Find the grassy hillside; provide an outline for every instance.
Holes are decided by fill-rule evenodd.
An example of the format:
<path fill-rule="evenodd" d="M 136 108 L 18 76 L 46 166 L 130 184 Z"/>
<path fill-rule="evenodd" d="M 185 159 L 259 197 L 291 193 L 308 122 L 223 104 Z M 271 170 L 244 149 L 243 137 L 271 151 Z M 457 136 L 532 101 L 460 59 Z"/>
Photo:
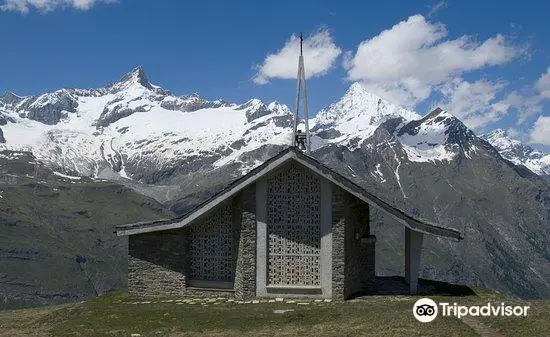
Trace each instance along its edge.
<path fill-rule="evenodd" d="M 122 223 L 163 218 L 170 216 L 161 205 L 126 188 L 112 183 L 82 179 L 72 179 L 61 177 L 44 167 L 33 165 L 34 159 L 29 154 L 1 152 L 0 157 L 0 309 L 73 301 L 99 295 L 125 287 L 126 281 L 126 239 L 114 236 L 113 225 Z"/>
<path fill-rule="evenodd" d="M 550 301 L 521 302 L 488 293 L 475 296 L 459 297 L 431 297 L 437 301 L 456 302 L 460 304 L 480 304 L 504 302 L 517 305 L 531 305 L 532 309 L 528 317 L 515 318 L 479 319 L 473 322 L 451 317 L 438 317 L 431 323 L 420 323 L 415 320 L 411 309 L 418 297 L 400 296 L 372 296 L 342 303 L 303 301 L 307 304 L 285 302 L 265 303 L 236 303 L 221 299 L 200 300 L 186 299 L 165 299 L 147 300 L 134 298 L 125 293 L 115 293 L 85 302 L 52 307 L 0 312 L 0 336 L 23 336 L 27 335 L 46 336 L 100 336 L 104 335 L 117 336 L 195 336 L 391 336 L 479 336 L 480 327 L 494 336 L 529 337 L 550 335 Z M 279 314 L 273 310 L 294 310 Z"/>

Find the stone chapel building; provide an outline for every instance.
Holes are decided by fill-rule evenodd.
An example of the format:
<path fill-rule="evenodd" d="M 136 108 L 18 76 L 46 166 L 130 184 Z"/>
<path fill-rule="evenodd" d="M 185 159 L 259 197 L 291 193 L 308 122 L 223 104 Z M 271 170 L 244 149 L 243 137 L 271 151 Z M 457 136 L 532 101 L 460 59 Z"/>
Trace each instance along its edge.
<path fill-rule="evenodd" d="M 298 296 L 343 299 L 372 287 L 375 274 L 375 251 L 376 237 L 371 234 L 369 222 L 369 207 L 376 207 L 405 227 L 405 278 L 412 294 L 416 293 L 423 235 L 428 234 L 458 240 L 463 238 L 458 231 L 418 220 L 385 202 L 296 148 L 290 147 L 235 181 L 187 214 L 174 219 L 117 226 L 116 231 L 118 236 L 129 236 L 129 261 L 128 282 L 129 292 L 143 296 L 167 296 L 229 294 L 239 299 Z"/>

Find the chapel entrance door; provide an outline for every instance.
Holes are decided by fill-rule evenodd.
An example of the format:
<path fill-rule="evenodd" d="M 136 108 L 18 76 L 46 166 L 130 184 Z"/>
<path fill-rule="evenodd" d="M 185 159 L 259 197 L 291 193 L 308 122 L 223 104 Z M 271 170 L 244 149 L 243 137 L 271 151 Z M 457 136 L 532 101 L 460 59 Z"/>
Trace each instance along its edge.
<path fill-rule="evenodd" d="M 297 163 L 291 163 L 281 169 L 268 179 L 267 188 L 267 264 L 267 286 L 284 287 L 320 287 L 321 283 L 320 276 L 321 235 L 320 226 L 320 204 L 321 184 L 320 179 Z"/>

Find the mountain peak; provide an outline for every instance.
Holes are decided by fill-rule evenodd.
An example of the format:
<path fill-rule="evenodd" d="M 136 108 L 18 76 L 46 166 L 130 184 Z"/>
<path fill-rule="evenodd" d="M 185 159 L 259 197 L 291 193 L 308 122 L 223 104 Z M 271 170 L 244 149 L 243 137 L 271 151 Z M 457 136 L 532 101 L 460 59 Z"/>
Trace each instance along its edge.
<path fill-rule="evenodd" d="M 261 100 L 253 98 L 255 99 L 251 99 L 235 108 L 237 110 L 246 110 L 255 111 L 259 109 L 265 109 L 266 107 L 264 103 Z"/>
<path fill-rule="evenodd" d="M 139 86 L 144 87 L 148 89 L 153 90 L 154 88 L 149 81 L 142 66 L 138 66 L 130 72 L 126 74 L 117 82 L 109 86 L 111 88 L 117 91 L 130 88 L 131 87 Z"/>
<path fill-rule="evenodd" d="M 541 175 L 550 175 L 550 155 L 534 149 L 518 140 L 511 137 L 509 132 L 502 129 L 497 129 L 480 137 L 484 139 L 497 149 L 501 156 L 517 165 L 523 165 L 535 173 Z"/>
<path fill-rule="evenodd" d="M 348 89 L 346 93 L 346 94 L 348 93 L 365 92 L 367 91 L 363 88 L 363 86 L 358 82 L 353 82 Z"/>
<path fill-rule="evenodd" d="M 195 93 L 197 92 L 181 96 L 182 99 L 193 100 L 198 100 L 202 99 L 202 98 L 199 93 Z"/>
<path fill-rule="evenodd" d="M 352 129 L 364 127 L 378 126 L 386 120 L 392 118 L 400 117 L 406 120 L 414 120 L 421 117 L 413 112 L 390 103 L 376 95 L 367 91 L 359 82 L 353 82 L 341 99 L 320 111 L 317 115 L 316 120 L 320 128 L 332 126 L 339 124 L 349 124 Z M 362 134 L 366 137 L 368 135 Z"/>
<path fill-rule="evenodd" d="M 457 154 L 456 149 L 453 149 L 453 145 L 457 145 L 468 155 L 474 148 L 475 134 L 461 121 L 450 113 L 438 107 L 420 119 L 412 121 L 405 125 L 398 131 L 397 135 L 400 139 L 401 143 L 410 148 L 409 157 L 411 160 L 416 161 L 451 159 Z"/>
<path fill-rule="evenodd" d="M 2 95 L 0 95 L 0 102 L 2 102 L 6 104 L 14 104 L 20 102 L 24 97 L 19 96 L 12 92 L 8 92 L 10 91 L 6 92 Z"/>
<path fill-rule="evenodd" d="M 381 98 L 375 94 L 372 93 L 366 90 L 363 86 L 363 85 L 358 82 L 353 82 L 350 86 L 346 92 L 343 96 L 341 100 L 366 100 L 364 99 L 370 100 L 377 101 L 381 100 Z"/>
<path fill-rule="evenodd" d="M 448 111 L 443 109 L 439 107 L 437 107 L 422 118 L 424 120 L 428 120 L 436 118 L 439 120 L 450 118 L 451 119 L 461 121 L 458 118 Z"/>
<path fill-rule="evenodd" d="M 276 101 L 274 101 L 269 104 L 268 104 L 267 108 L 277 114 L 283 114 L 283 115 L 292 113 L 289 108 L 289 107 Z"/>
<path fill-rule="evenodd" d="M 520 141 L 513 138 L 508 134 L 510 133 L 500 128 L 486 134 L 481 135 L 481 138 L 485 139 L 499 150 L 509 149 L 518 146 L 528 148 L 528 146 L 523 146 Z"/>
<path fill-rule="evenodd" d="M 437 116 L 445 112 L 444 110 L 439 107 L 437 107 L 437 108 L 430 112 L 428 115 L 433 117 L 436 116 Z"/>
<path fill-rule="evenodd" d="M 3 95 L 0 96 L 2 98 L 8 98 L 6 97 L 15 98 L 23 98 L 23 97 L 16 94 L 10 91 L 6 91 Z"/>
<path fill-rule="evenodd" d="M 506 131 L 502 129 L 498 128 L 482 136 L 484 138 L 510 138 L 509 133 Z"/>
<path fill-rule="evenodd" d="M 277 102 L 272 102 L 267 105 L 260 99 L 251 99 L 244 103 L 236 107 L 235 106 L 235 110 L 244 110 L 247 118 L 247 122 L 250 122 L 259 118 L 266 116 L 270 114 L 283 115 L 287 115 L 291 113 L 289 108 L 285 105 Z"/>

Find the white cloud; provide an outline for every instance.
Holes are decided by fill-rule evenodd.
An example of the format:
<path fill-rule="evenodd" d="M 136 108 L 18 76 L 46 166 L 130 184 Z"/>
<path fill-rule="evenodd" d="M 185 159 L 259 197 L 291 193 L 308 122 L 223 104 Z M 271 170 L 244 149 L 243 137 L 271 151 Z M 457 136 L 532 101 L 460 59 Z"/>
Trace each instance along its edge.
<path fill-rule="evenodd" d="M 524 92 L 513 91 L 505 97 L 505 101 L 509 103 L 511 108 L 515 109 L 517 113 L 518 123 L 521 124 L 525 122 L 528 118 L 536 115 L 542 113 L 542 107 L 541 103 L 542 99 L 541 96 L 536 93 L 533 93 L 531 88 L 528 88 L 522 91 Z"/>
<path fill-rule="evenodd" d="M 504 95 L 503 91 L 508 85 L 508 81 L 500 81 L 494 82 L 483 79 L 470 83 L 458 77 L 437 87 L 438 92 L 442 95 L 443 99 L 437 103 L 460 118 L 471 128 L 478 128 L 483 127 L 492 122 L 497 121 L 512 111 L 516 113 L 518 123 L 522 124 L 531 117 L 541 114 L 543 101 L 549 99 L 547 82 L 550 77 L 547 72 L 540 77 L 538 81 L 531 85 L 525 87 L 521 90 L 514 90 Z"/>
<path fill-rule="evenodd" d="M 536 143 L 550 146 L 550 117 L 540 116 L 534 124 L 533 128 L 530 133 L 529 138 L 531 143 Z"/>
<path fill-rule="evenodd" d="M 441 23 L 430 23 L 421 15 L 415 15 L 372 38 L 364 41 L 359 45 L 355 55 L 346 59 L 344 65 L 348 71 L 348 79 L 361 81 L 366 88 L 376 94 L 405 106 L 413 106 L 429 97 L 434 90 L 448 82 L 452 82 L 460 74 L 489 66 L 502 64 L 509 61 L 519 54 L 520 50 L 509 43 L 503 35 L 497 35 L 478 44 L 471 36 L 463 36 L 457 39 L 449 40 L 444 39 L 448 34 L 445 26 Z"/>
<path fill-rule="evenodd" d="M 509 128 L 507 131 L 508 135 L 512 138 L 521 138 L 522 133 L 519 130 L 515 128 Z"/>
<path fill-rule="evenodd" d="M 95 4 L 99 2 L 110 3 L 118 1 L 116 0 L 5 0 L 0 6 L 1 11 L 14 11 L 26 14 L 33 8 L 40 12 L 45 13 L 52 11 L 59 8 L 64 8 L 71 7 L 80 10 L 87 10 Z"/>
<path fill-rule="evenodd" d="M 548 67 L 546 73 L 543 74 L 538 80 L 535 85 L 535 89 L 538 91 L 540 96 L 545 99 L 550 99 L 550 67 Z"/>
<path fill-rule="evenodd" d="M 517 114 L 517 120 L 520 125 L 527 121 L 530 117 L 538 115 L 543 111 L 542 105 L 544 101 L 550 99 L 550 66 L 533 85 L 525 86 L 521 91 L 514 90 L 507 95 L 503 101 L 509 104 L 510 108 L 515 110 Z"/>
<path fill-rule="evenodd" d="M 448 7 L 448 5 L 447 1 L 444 1 L 444 0 L 437 3 L 430 7 L 430 10 L 428 14 L 428 18 L 429 16 L 430 18 L 436 14 L 440 10 Z"/>
<path fill-rule="evenodd" d="M 324 75 L 332 68 L 336 59 L 342 52 L 340 48 L 334 44 L 333 39 L 330 33 L 327 29 L 321 29 L 314 34 L 304 39 L 303 44 L 303 50 L 306 78 L 316 77 Z M 262 64 L 257 66 L 258 71 L 253 80 L 257 84 L 267 84 L 271 78 L 292 79 L 296 79 L 299 51 L 299 37 L 292 35 L 282 48 L 278 52 L 267 55 Z"/>
<path fill-rule="evenodd" d="M 447 82 L 438 88 L 443 96 L 442 100 L 439 104 L 464 122 L 469 128 L 480 128 L 487 124 L 498 120 L 508 113 L 511 103 L 506 100 L 499 100 L 498 95 L 508 83 L 502 81 L 496 82 L 492 82 L 485 79 L 481 79 L 471 83 L 458 77 L 452 80 Z"/>

